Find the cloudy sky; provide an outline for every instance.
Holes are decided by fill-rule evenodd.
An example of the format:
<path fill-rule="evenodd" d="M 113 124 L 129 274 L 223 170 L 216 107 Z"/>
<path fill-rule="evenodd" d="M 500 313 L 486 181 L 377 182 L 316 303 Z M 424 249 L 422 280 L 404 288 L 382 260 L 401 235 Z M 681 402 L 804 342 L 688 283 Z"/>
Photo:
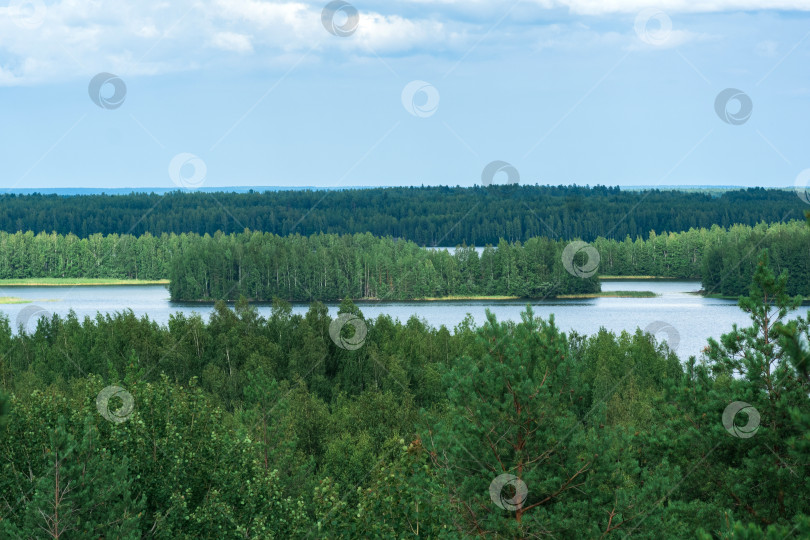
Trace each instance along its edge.
<path fill-rule="evenodd" d="M 810 167 L 810 0 L 664 0 L 654 4 L 632 0 L 395 0 L 346 4 L 257 0 L 186 0 L 125 2 L 113 0 L 12 1 L 0 10 L 0 62 L 2 186 L 7 189 L 36 187 L 321 186 L 477 184 L 486 165 L 497 159 L 511 164 L 526 184 L 694 185 L 792 186 L 800 172 Z M 507 181 L 503 172 L 494 181 Z"/>

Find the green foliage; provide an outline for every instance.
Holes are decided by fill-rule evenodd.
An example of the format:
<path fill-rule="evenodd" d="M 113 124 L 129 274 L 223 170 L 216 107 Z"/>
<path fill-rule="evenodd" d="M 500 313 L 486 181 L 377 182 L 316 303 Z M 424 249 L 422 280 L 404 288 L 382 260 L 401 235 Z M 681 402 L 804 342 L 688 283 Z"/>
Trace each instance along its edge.
<path fill-rule="evenodd" d="M 69 235 L 0 232 L 0 278 L 87 278 L 171 279 L 170 289 L 174 299 L 212 301 L 218 299 L 235 300 L 241 297 L 269 301 L 277 297 L 293 301 L 333 300 L 349 298 L 407 299 L 450 296 L 510 296 L 538 298 L 564 294 L 592 293 L 599 290 L 598 277 L 579 278 L 563 270 L 561 257 L 565 242 L 536 237 L 511 243 L 502 239 L 479 252 L 463 243 L 454 253 L 420 248 L 417 244 L 391 237 L 378 238 L 368 234 L 343 235 L 327 234 L 281 236 L 245 231 L 230 235 L 163 234 L 159 236 L 91 235 L 85 239 Z M 650 232 L 648 238 L 626 236 L 623 241 L 598 237 L 591 243 L 600 254 L 598 271 L 600 275 L 665 277 L 702 280 L 706 292 L 739 297 L 745 293 L 754 273 L 757 253 L 764 248 L 771 250 L 771 263 L 778 271 L 787 270 L 790 274 L 789 293 L 810 296 L 810 256 L 804 248 L 810 241 L 810 230 L 800 221 L 783 224 L 705 228 L 658 234 Z"/>
<path fill-rule="evenodd" d="M 663 431 L 648 437 L 651 459 L 669 460 L 691 471 L 679 488 L 680 496 L 700 503 L 703 522 L 700 526 L 721 538 L 772 538 L 780 534 L 784 537 L 799 528 L 806 528 L 806 516 L 810 514 L 808 499 L 809 449 L 807 431 L 810 408 L 810 382 L 796 368 L 790 357 L 790 344 L 786 331 L 807 335 L 808 321 L 801 319 L 787 323 L 785 317 L 799 302 L 786 294 L 787 274 L 776 275 L 770 267 L 768 255 L 765 251 L 759 258 L 749 296 L 740 300 L 740 307 L 749 314 L 752 324 L 749 328 L 734 328 L 718 341 L 710 339 L 706 363 L 701 366 L 691 363 L 682 382 L 669 388 L 667 401 L 661 405 Z M 733 402 L 745 402 L 745 407 L 733 417 L 733 424 L 727 428 L 720 421 Z M 753 420 L 753 430 L 746 424 Z"/>
<path fill-rule="evenodd" d="M 753 188 L 726 191 L 719 194 L 657 190 L 623 190 L 617 187 L 541 186 L 493 185 L 484 187 L 399 187 L 331 190 L 292 190 L 288 191 L 210 194 L 179 191 L 162 195 L 152 194 L 63 196 L 3 194 L 0 198 L 0 231 L 21 231 L 72 233 L 84 239 L 94 233 L 110 234 L 181 233 L 207 234 L 240 232 L 245 228 L 286 236 L 295 233 L 307 236 L 319 233 L 355 234 L 362 233 L 406 239 L 421 245 L 496 245 L 500 239 L 524 242 L 535 236 L 592 241 L 601 235 L 617 239 L 644 237 L 651 231 L 686 231 L 692 228 L 727 227 L 736 223 L 752 226 L 763 220 L 769 222 L 783 221 L 785 215 L 800 216 L 805 206 L 792 190 Z"/>
<path fill-rule="evenodd" d="M 790 280 L 786 282 L 786 292 L 791 295 L 801 295 L 810 298 L 810 259 L 807 248 L 810 243 L 810 229 L 799 220 L 788 224 L 777 224 L 769 226 L 762 224 L 752 227 L 733 226 L 726 234 L 717 235 L 705 250 L 701 275 L 704 290 L 709 293 L 731 296 L 740 296 L 745 295 L 758 267 L 758 255 L 766 248 L 769 252 L 769 263 L 777 273 L 787 272 L 790 276 Z"/>
<path fill-rule="evenodd" d="M 590 537 L 626 530 L 644 518 L 643 505 L 658 498 L 676 482 L 677 470 L 640 468 L 632 432 L 632 417 L 613 420 L 613 426 L 605 425 L 614 392 L 634 370 L 632 364 L 611 372 L 610 391 L 587 379 L 592 368 L 614 369 L 602 359 L 593 359 L 589 366 L 574 354 L 565 335 L 558 331 L 553 322 L 535 318 L 529 308 L 519 324 L 498 323 L 490 313 L 487 323 L 478 332 L 480 355 L 461 358 L 446 374 L 445 385 L 449 391 L 447 408 L 427 416 L 423 432 L 455 517 L 454 526 L 466 536 L 530 537 L 537 535 L 565 535 L 572 531 Z M 502 473 L 516 476 L 528 487 L 525 500 L 514 508 L 501 508 L 491 500 L 490 487 Z M 591 356 L 610 336 L 606 334 L 594 344 L 580 343 L 578 352 Z M 648 395 L 661 386 L 640 376 L 634 386 Z M 628 406 L 637 413 L 646 404 L 638 403 Z M 656 357 L 657 353 L 647 340 L 649 357 Z M 627 335 L 622 350 L 632 349 Z M 514 490 L 502 495 L 508 499 L 515 495 Z M 680 367 L 675 363 L 669 370 L 677 373 Z M 656 360 L 660 364 L 668 359 L 664 356 Z M 637 340 L 649 339 L 639 333 Z"/>
<path fill-rule="evenodd" d="M 14 233 L 0 232 L 0 279 L 51 278 L 103 278 L 151 280 L 164 279 L 169 275 L 171 258 L 184 251 L 186 246 L 196 235 L 179 234 L 163 234 L 153 237 L 148 231 L 139 236 L 134 236 L 128 232 L 107 234 L 93 233 L 80 238 L 69 232 L 62 234 L 41 232 L 34 234 L 31 230 L 44 231 L 40 228 L 26 227 L 24 232 L 18 230 L 19 225 L 15 225 Z"/>
<path fill-rule="evenodd" d="M 9 397 L 7 395 L 0 393 L 0 428 L 4 425 L 8 418 L 7 417 L 10 405 Z"/>
<path fill-rule="evenodd" d="M 752 323 L 710 341 L 704 356 L 682 364 L 669 348 L 641 330 L 616 334 L 602 330 L 591 336 L 567 335 L 528 309 L 518 323 L 498 321 L 491 314 L 480 328 L 468 318 L 452 331 L 434 328 L 415 318 L 403 323 L 384 316 L 368 320 L 350 300 L 343 300 L 338 312 L 359 318 L 368 331 L 360 347 L 349 351 L 332 341 L 328 309 L 316 301 L 305 315 L 293 315 L 289 304 L 279 299 L 266 319 L 242 298 L 232 308 L 219 302 L 209 320 L 176 314 L 165 328 L 127 311 L 80 320 L 74 314 L 42 320 L 33 334 L 13 334 L 5 316 L 0 316 L 0 392 L 7 397 L 0 433 L 0 538 L 65 538 L 442 538 L 491 537 L 778 538 L 807 536 L 810 529 L 810 318 L 788 320 L 799 299 L 789 295 L 787 273 L 773 270 L 769 251 L 758 258 L 748 296 L 739 301 Z M 130 392 L 135 408 L 121 424 L 109 421 L 97 411 L 96 395 L 111 384 Z M 758 412 L 761 424 L 751 437 L 734 436 L 751 416 L 742 411 L 727 429 L 722 416 L 730 403 L 743 401 Z M 489 488 L 500 474 L 512 474 L 527 486 L 527 496 L 514 506 L 503 505 L 519 493 L 506 485 L 493 502 Z M 463 248 L 470 268 L 487 268 L 495 248 L 480 257 Z M 520 249 L 557 249 L 551 244 L 526 242 Z M 526 262 L 510 247 L 515 258 L 506 267 L 518 269 Z"/>
<path fill-rule="evenodd" d="M 22 439 L 26 441 L 26 450 L 37 453 L 13 452 L 5 465 L 6 485 L 13 485 L 16 496 L 12 502 L 6 499 L 14 516 L 0 521 L 0 531 L 4 537 L 69 538 L 96 538 L 107 535 L 119 538 L 139 538 L 142 525 L 141 520 L 146 498 L 135 496 L 134 481 L 129 457 L 116 455 L 93 422 L 92 416 L 75 414 L 68 420 L 63 414 L 51 421 L 47 430 L 23 431 L 22 419 L 40 423 L 47 413 L 54 412 L 47 401 L 43 403 L 35 397 L 30 404 L 17 403 L 11 421 L 0 442 L 5 449 Z"/>
<path fill-rule="evenodd" d="M 487 247 L 480 256 L 473 248 L 462 246 L 452 255 L 446 250 L 421 249 L 414 243 L 388 237 L 378 238 L 368 234 L 345 235 L 321 234 L 306 237 L 297 235 L 282 237 L 271 234 L 246 231 L 238 234 L 206 236 L 191 242 L 183 252 L 172 259 L 169 286 L 173 300 L 196 301 L 233 300 L 243 296 L 260 302 L 282 297 L 289 301 L 323 301 L 353 298 L 396 300 L 443 297 L 451 295 L 541 297 L 572 293 L 586 293 L 600 291 L 597 276 L 576 277 L 565 270 L 561 259 L 566 243 L 540 238 L 529 239 L 524 244 L 501 241 L 497 248 Z"/>

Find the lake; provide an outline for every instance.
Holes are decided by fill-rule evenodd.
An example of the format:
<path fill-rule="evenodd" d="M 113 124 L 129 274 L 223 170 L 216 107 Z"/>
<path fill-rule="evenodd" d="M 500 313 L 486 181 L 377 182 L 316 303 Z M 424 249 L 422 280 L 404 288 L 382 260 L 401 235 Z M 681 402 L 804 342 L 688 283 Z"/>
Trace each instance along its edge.
<path fill-rule="evenodd" d="M 654 298 L 607 298 L 531 301 L 536 314 L 546 318 L 553 313 L 559 328 L 589 335 L 597 332 L 601 327 L 617 332 L 651 328 L 658 338 L 668 340 L 682 359 L 701 354 L 708 337 L 719 338 L 721 334 L 730 330 L 733 323 L 748 326 L 748 318 L 736 305 L 735 301 L 705 298 L 693 293 L 700 289 L 700 283 L 695 281 L 602 280 L 603 291 L 648 290 L 660 295 Z M 34 315 L 25 328 L 35 327 L 35 319 L 40 317 L 31 306 L 37 306 L 46 311 L 66 315 L 72 308 L 82 320 L 85 316 L 95 317 L 97 312 L 112 312 L 130 309 L 138 316 L 147 315 L 164 326 L 172 313 L 199 313 L 206 319 L 213 310 L 212 306 L 178 304 L 169 302 L 169 294 L 165 286 L 97 286 L 93 287 L 3 287 L 0 296 L 12 296 L 32 300 L 32 304 L 9 304 L 0 306 L 16 329 L 18 316 Z M 403 322 L 415 315 L 436 327 L 444 325 L 451 330 L 470 313 L 478 325 L 485 321 L 485 312 L 488 308 L 501 320 L 518 320 L 528 301 L 444 301 L 440 302 L 357 302 L 366 318 L 374 318 L 383 313 Z M 306 304 L 295 304 L 293 312 L 304 314 L 308 308 Z M 269 305 L 259 305 L 260 315 L 269 316 L 271 309 Z M 803 306 L 790 317 L 805 316 L 810 307 Z M 331 316 L 336 316 L 338 304 L 328 304 Z"/>

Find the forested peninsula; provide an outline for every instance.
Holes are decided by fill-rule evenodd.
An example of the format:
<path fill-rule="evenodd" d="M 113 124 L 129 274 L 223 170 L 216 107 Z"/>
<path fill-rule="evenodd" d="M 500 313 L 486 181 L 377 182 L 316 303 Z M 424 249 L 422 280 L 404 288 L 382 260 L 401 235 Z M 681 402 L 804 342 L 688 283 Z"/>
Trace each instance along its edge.
<path fill-rule="evenodd" d="M 200 236 L 196 234 L 91 235 L 83 239 L 73 234 L 0 233 L 0 279 L 59 278 L 98 278 L 151 280 L 170 279 L 170 292 L 174 301 L 237 300 L 241 295 L 253 301 L 271 301 L 276 297 L 290 301 L 334 301 L 342 298 L 404 300 L 458 296 L 499 296 L 538 298 L 599 292 L 599 276 L 645 276 L 701 280 L 705 293 L 734 297 L 745 294 L 755 269 L 757 252 L 767 247 L 771 253 L 771 263 L 777 271 L 787 270 L 791 278 L 787 286 L 790 294 L 805 294 L 810 288 L 810 233 L 802 221 L 767 225 L 719 227 L 649 235 L 620 241 L 597 237 L 587 248 L 575 250 L 569 270 L 563 266 L 563 253 L 570 242 L 539 237 L 520 242 L 501 241 L 478 252 L 466 244 L 452 251 L 422 248 L 413 242 L 368 234 L 345 235 L 329 234 L 278 236 L 271 233 L 249 232 Z"/>

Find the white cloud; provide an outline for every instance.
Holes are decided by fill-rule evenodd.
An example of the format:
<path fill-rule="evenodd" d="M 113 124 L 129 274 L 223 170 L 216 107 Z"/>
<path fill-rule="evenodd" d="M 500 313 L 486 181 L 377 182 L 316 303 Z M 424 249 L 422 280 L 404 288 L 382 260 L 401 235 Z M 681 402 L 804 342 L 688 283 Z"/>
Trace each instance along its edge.
<path fill-rule="evenodd" d="M 750 10 L 801 10 L 810 11 L 810 3 L 806 0 L 658 0 L 654 1 L 648 0 L 555 0 L 551 1 L 539 0 L 540 5 L 552 4 L 567 7 L 574 13 L 581 14 L 596 15 L 614 13 L 634 13 L 646 8 L 656 8 L 669 13 L 699 13 Z"/>
<path fill-rule="evenodd" d="M 738 11 L 779 10 L 810 11 L 810 3 L 806 0 L 532 0 L 533 4 L 542 9 L 565 8 L 576 14 L 597 15 L 624 13 L 635 13 L 646 8 L 656 8 L 672 13 L 696 13 Z M 467 8 L 471 11 L 479 11 L 483 8 L 503 7 L 507 9 L 514 4 L 514 0 L 407 0 L 409 3 L 452 6 L 462 8 Z"/>
<path fill-rule="evenodd" d="M 719 39 L 719 36 L 685 30 L 673 29 L 660 42 L 653 44 L 646 43 L 640 39 L 634 39 L 630 41 L 629 49 L 633 50 L 656 49 L 654 48 L 668 49 L 678 47 L 687 43 L 694 42 L 714 40 Z"/>
<path fill-rule="evenodd" d="M 251 43 L 251 37 L 248 35 L 231 32 L 218 32 L 212 38 L 211 43 L 214 47 L 222 50 L 243 53 L 253 52 L 253 47 Z"/>
<path fill-rule="evenodd" d="M 129 2 L 125 0 L 56 0 L 39 13 L 22 15 L 6 7 L 0 7 L 0 85 L 45 83 L 108 71 L 124 76 L 154 74 L 200 68 L 230 62 L 235 51 L 246 62 L 295 63 L 303 53 L 313 50 L 312 59 L 338 51 L 345 58 L 373 58 L 377 55 L 442 54 L 464 55 L 474 45 L 477 50 L 534 43 L 541 48 L 557 47 L 640 46 L 626 15 L 634 13 L 653 2 L 636 0 L 534 0 L 520 5 L 493 30 L 494 21 L 501 18 L 459 16 L 460 11 L 499 13 L 512 7 L 514 0 L 433 0 L 423 8 L 413 6 L 424 0 L 412 0 L 407 16 L 390 12 L 398 4 L 387 4 L 360 10 L 360 23 L 356 32 L 346 39 L 330 35 L 321 24 L 321 11 L 326 3 L 290 0 L 193 0 Z M 668 13 L 714 11 L 738 9 L 810 9 L 809 0 L 657 0 L 657 7 Z M 576 14 L 600 15 L 619 13 L 611 28 L 583 29 L 576 18 L 552 31 L 542 20 L 546 9 L 566 10 Z M 707 38 L 676 24 L 665 47 Z M 770 49 L 763 46 L 759 53 L 769 54 Z"/>
<path fill-rule="evenodd" d="M 127 2 L 123 0 L 57 0 L 35 16 L 0 6 L 0 85 L 35 84 L 106 71 L 128 76 L 181 70 L 228 61 L 228 57 L 211 55 L 211 47 L 225 55 L 236 52 L 248 57 L 253 52 L 262 52 L 257 62 L 287 61 L 293 53 L 304 53 L 314 48 L 323 55 L 334 49 L 366 56 L 388 53 L 405 53 L 423 47 L 440 48 L 454 40 L 443 22 L 432 20 L 416 20 L 396 15 L 384 15 L 371 11 L 361 11 L 361 23 L 356 33 L 347 39 L 328 34 L 321 22 L 322 3 L 312 4 L 294 1 L 226 0 L 182 0 L 170 4 L 165 2 Z M 200 42 L 210 46 L 207 51 L 199 47 Z"/>
<path fill-rule="evenodd" d="M 450 42 L 452 38 L 442 22 L 427 20 L 412 20 L 397 16 L 390 16 L 386 17 L 373 13 L 361 14 L 360 24 L 356 33 L 356 39 L 360 42 L 361 46 L 370 48 L 377 52 L 408 51 L 417 46 L 424 47 L 434 47 L 441 44 Z"/>

